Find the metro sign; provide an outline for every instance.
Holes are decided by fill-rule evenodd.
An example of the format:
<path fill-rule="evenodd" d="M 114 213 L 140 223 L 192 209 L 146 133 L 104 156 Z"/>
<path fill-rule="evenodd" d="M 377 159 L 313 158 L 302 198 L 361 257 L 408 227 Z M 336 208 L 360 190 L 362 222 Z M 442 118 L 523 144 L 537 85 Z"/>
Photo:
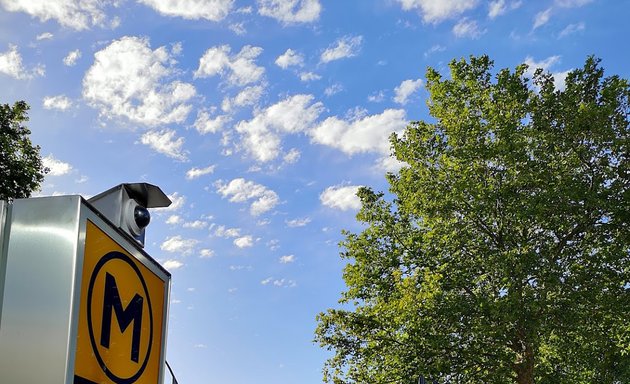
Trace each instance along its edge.
<path fill-rule="evenodd" d="M 162 345 L 165 329 L 164 311 L 167 289 L 165 281 L 158 276 L 88 219 L 86 226 L 85 250 L 82 273 L 81 288 L 81 299 L 77 337 L 74 384 L 154 384 L 159 382 L 163 349 Z"/>

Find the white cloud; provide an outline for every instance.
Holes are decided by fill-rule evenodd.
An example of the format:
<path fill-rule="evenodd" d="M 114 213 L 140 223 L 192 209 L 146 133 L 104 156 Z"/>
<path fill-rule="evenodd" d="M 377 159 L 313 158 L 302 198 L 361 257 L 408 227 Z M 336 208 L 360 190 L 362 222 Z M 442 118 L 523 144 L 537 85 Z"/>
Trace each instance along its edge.
<path fill-rule="evenodd" d="M 295 148 L 292 148 L 283 158 L 284 162 L 288 164 L 292 164 L 297 162 L 300 158 L 301 154 L 299 150 Z"/>
<path fill-rule="evenodd" d="M 52 154 L 42 158 L 43 165 L 50 170 L 47 176 L 61 176 L 70 173 L 73 167 L 69 164 L 54 158 Z"/>
<path fill-rule="evenodd" d="M 530 56 L 526 56 L 525 63 L 528 67 L 526 74 L 533 78 L 536 69 L 540 68 L 547 72 L 551 72 L 551 68 L 560 62 L 561 57 L 559 55 L 555 55 L 547 58 L 543 60 L 537 62 Z M 562 72 L 553 72 L 552 75 L 554 79 L 554 84 L 555 88 L 560 90 L 564 89 L 565 85 L 565 81 L 566 77 L 571 70 L 567 70 Z"/>
<path fill-rule="evenodd" d="M 282 278 L 284 279 L 274 280 L 273 284 L 274 286 L 283 287 L 294 287 L 297 285 L 295 281 L 293 280 L 286 279 Z"/>
<path fill-rule="evenodd" d="M 302 66 L 304 61 L 303 56 L 299 53 L 291 49 L 287 49 L 284 54 L 280 55 L 275 61 L 275 64 L 284 69 L 286 69 L 291 66 Z"/>
<path fill-rule="evenodd" d="M 343 86 L 340 84 L 333 84 L 325 89 L 324 92 L 326 96 L 331 96 L 340 92 L 343 91 Z"/>
<path fill-rule="evenodd" d="M 180 216 L 176 215 L 172 215 L 168 217 L 166 221 L 166 224 L 173 225 L 178 224 L 182 222 L 182 218 Z"/>
<path fill-rule="evenodd" d="M 197 118 L 194 123 L 194 126 L 200 134 L 216 133 L 222 130 L 227 123 L 231 120 L 230 116 L 224 115 L 220 115 L 213 118 L 209 116 L 211 115 L 206 111 L 202 110 L 198 112 Z"/>
<path fill-rule="evenodd" d="M 463 18 L 455 25 L 452 30 L 455 36 L 459 38 L 463 38 L 466 37 L 474 39 L 478 38 L 486 32 L 486 30 L 481 30 L 478 25 L 476 21 L 467 18 Z"/>
<path fill-rule="evenodd" d="M 342 120 L 336 117 L 329 117 L 310 132 L 313 142 L 336 148 L 350 155 L 367 152 L 375 152 L 383 154 L 389 154 L 390 150 L 389 137 L 391 133 L 403 131 L 407 123 L 404 110 L 394 109 L 387 109 L 382 114 L 369 116 L 353 121 L 348 121 Z"/>
<path fill-rule="evenodd" d="M 237 94 L 232 101 L 233 105 L 239 106 L 239 107 L 256 104 L 262 96 L 264 92 L 264 87 L 259 85 L 247 87 Z"/>
<path fill-rule="evenodd" d="M 367 100 L 370 102 L 378 103 L 382 102 L 385 98 L 385 95 L 383 91 L 379 91 L 375 93 L 368 96 Z"/>
<path fill-rule="evenodd" d="M 184 161 L 187 160 L 187 152 L 182 149 L 185 139 L 181 137 L 176 138 L 176 134 L 175 130 L 166 129 L 158 131 L 148 131 L 141 136 L 141 143 L 147 145 L 157 152 L 180 161 Z"/>
<path fill-rule="evenodd" d="M 332 61 L 356 56 L 359 52 L 361 48 L 363 40 L 363 36 L 346 36 L 338 40 L 322 53 L 320 59 L 322 63 L 327 63 Z"/>
<path fill-rule="evenodd" d="M 307 218 L 300 218 L 289 220 L 285 220 L 285 224 L 286 223 L 288 227 L 301 227 L 305 226 L 311 222 L 311 218 L 305 217 Z"/>
<path fill-rule="evenodd" d="M 310 128 L 319 116 L 323 109 L 323 104 L 319 102 L 313 103 L 313 95 L 293 95 L 263 110 L 258 110 L 252 120 L 239 122 L 236 127 L 236 131 L 242 135 L 242 144 L 253 157 L 260 162 L 267 162 L 273 160 L 281 154 L 281 134 L 302 132 Z"/>
<path fill-rule="evenodd" d="M 222 225 L 218 227 L 214 230 L 214 235 L 218 237 L 229 238 L 233 238 L 241 236 L 240 235 L 240 231 L 242 231 L 238 228 L 226 228 L 226 227 Z"/>
<path fill-rule="evenodd" d="M 233 6 L 234 0 L 137 0 L 140 2 L 152 8 L 163 15 L 169 16 L 180 17 L 193 20 L 203 19 L 213 21 L 219 21 L 225 18 L 229 13 Z"/>
<path fill-rule="evenodd" d="M 63 95 L 59 95 L 55 96 L 48 96 L 44 97 L 43 101 L 43 105 L 45 109 L 56 109 L 64 111 L 72 107 L 72 102 L 67 96 Z"/>
<path fill-rule="evenodd" d="M 163 263 L 162 264 L 163 267 L 168 270 L 173 270 L 178 269 L 184 266 L 184 265 L 185 264 L 180 261 L 174 259 L 170 259 L 168 260 L 167 260 Z"/>
<path fill-rule="evenodd" d="M 273 191 L 261 185 L 251 181 L 248 181 L 242 178 L 237 178 L 226 184 L 219 182 L 216 184 L 218 193 L 224 198 L 229 197 L 229 202 L 245 202 L 252 201 L 250 208 L 250 213 L 254 216 L 267 212 L 274 208 L 279 202 L 278 195 Z"/>
<path fill-rule="evenodd" d="M 405 164 L 405 163 L 399 161 L 393 156 L 383 156 L 376 161 L 375 165 L 375 169 L 380 172 L 396 172 L 400 170 Z"/>
<path fill-rule="evenodd" d="M 580 7 L 592 2 L 594 0 L 555 0 L 555 2 L 558 6 L 565 7 Z"/>
<path fill-rule="evenodd" d="M 489 5 L 489 9 L 488 16 L 492 19 L 496 18 L 496 17 L 505 13 L 507 7 L 506 6 L 506 0 L 498 0 L 494 1 L 491 1 Z"/>
<path fill-rule="evenodd" d="M 200 220 L 194 220 L 196 221 L 189 222 L 185 222 L 183 225 L 184 228 L 198 229 L 202 229 L 206 227 L 208 224 L 207 222 Z"/>
<path fill-rule="evenodd" d="M 264 67 L 258 66 L 253 61 L 262 53 L 263 49 L 259 47 L 245 46 L 241 50 L 230 62 L 230 74 L 227 76 L 230 83 L 242 86 L 248 84 L 256 82 L 261 79 L 265 71 Z"/>
<path fill-rule="evenodd" d="M 271 17 L 286 25 L 291 24 L 312 22 L 317 20 L 321 11 L 321 6 L 318 0 L 258 0 L 259 9 L 258 11 L 260 15 Z"/>
<path fill-rule="evenodd" d="M 194 74 L 194 78 L 205 78 L 219 75 L 226 78 L 229 83 L 233 85 L 242 86 L 256 82 L 261 79 L 266 69 L 255 64 L 255 59 L 262 53 L 263 49 L 259 47 L 244 46 L 238 54 L 230 56 L 231 49 L 229 45 L 223 45 L 214 47 L 208 49 L 200 59 L 198 68 Z"/>
<path fill-rule="evenodd" d="M 106 15 L 104 9 L 105 6 L 114 3 L 110 0 L 66 0 L 62 1 L 40 0 L 0 0 L 5 9 L 12 12 L 24 12 L 33 17 L 37 18 L 41 21 L 56 20 L 60 25 L 78 30 L 88 29 L 92 26 L 103 26 L 106 20 Z"/>
<path fill-rule="evenodd" d="M 527 63 L 528 67 L 527 74 L 533 75 L 537 68 L 541 68 L 547 72 L 551 67 L 560 62 L 560 55 L 555 55 L 547 58 L 538 62 L 534 60 L 531 56 L 527 56 L 525 60 L 525 65 Z"/>
<path fill-rule="evenodd" d="M 292 255 L 285 255 L 280 257 L 279 262 L 283 264 L 286 264 L 295 262 L 296 258 L 295 255 L 291 254 Z"/>
<path fill-rule="evenodd" d="M 559 34 L 559 38 L 562 38 L 568 36 L 577 32 L 585 30 L 585 23 L 583 22 L 578 22 L 580 23 L 570 24 L 562 30 Z"/>
<path fill-rule="evenodd" d="M 255 105 L 260 99 L 264 93 L 265 88 L 261 85 L 257 85 L 251 86 L 245 88 L 241 91 L 233 98 L 226 97 L 222 103 L 222 110 L 226 112 L 230 111 L 235 107 L 241 107 L 251 105 Z"/>
<path fill-rule="evenodd" d="M 369 114 L 368 110 L 363 107 L 357 106 L 348 110 L 347 110 L 344 118 L 350 121 L 356 121 L 364 118 L 368 116 Z"/>
<path fill-rule="evenodd" d="M 554 85 L 555 89 L 560 90 L 564 90 L 566 86 L 566 78 L 568 74 L 573 70 L 571 69 L 565 71 L 552 73 L 553 79 L 554 77 Z"/>
<path fill-rule="evenodd" d="M 307 82 L 312 81 L 319 80 L 323 77 L 322 76 L 312 72 L 301 72 L 299 76 L 301 81 L 303 82 Z"/>
<path fill-rule="evenodd" d="M 195 239 L 184 239 L 179 235 L 169 237 L 160 245 L 160 249 L 167 252 L 172 253 L 179 253 L 185 255 L 192 253 L 194 248 L 198 243 L 199 241 Z"/>
<path fill-rule="evenodd" d="M 69 52 L 63 60 L 64 65 L 69 66 L 74 66 L 79 58 L 81 57 L 81 51 L 78 49 Z"/>
<path fill-rule="evenodd" d="M 508 4 L 506 0 L 496 0 L 490 2 L 489 6 L 488 17 L 492 19 L 504 14 L 509 10 L 513 10 L 519 8 L 522 4 L 522 0 L 516 1 L 512 1 Z"/>
<path fill-rule="evenodd" d="M 54 37 L 52 33 L 48 32 L 45 32 L 41 34 L 36 36 L 36 40 L 38 41 L 45 40 L 49 40 L 53 38 Z"/>
<path fill-rule="evenodd" d="M 83 79 L 83 97 L 93 106 L 99 109 L 101 115 L 108 118 L 125 117 L 132 122 L 150 126 L 177 123 L 181 123 L 188 117 L 191 107 L 187 102 L 197 94 L 195 88 L 190 84 L 179 81 L 167 81 L 175 72 L 171 67 L 175 62 L 170 52 L 164 46 L 152 51 L 146 38 L 126 36 L 115 41 L 94 55 L 95 60 Z"/>
<path fill-rule="evenodd" d="M 275 251 L 279 249 L 280 247 L 280 241 L 277 239 L 272 239 L 266 243 L 266 245 L 271 251 Z"/>
<path fill-rule="evenodd" d="M 213 250 L 209 249 L 201 249 L 199 253 L 199 257 L 202 258 L 210 258 L 214 257 L 215 253 Z"/>
<path fill-rule="evenodd" d="M 296 282 L 293 280 L 289 280 L 284 278 L 280 279 L 274 279 L 272 276 L 261 281 L 262 286 L 263 285 L 267 285 L 272 284 L 272 285 L 277 287 L 292 288 L 297 286 Z"/>
<path fill-rule="evenodd" d="M 171 43 L 171 51 L 172 55 L 179 55 L 181 54 L 183 50 L 183 46 L 181 42 L 177 42 L 175 43 Z"/>
<path fill-rule="evenodd" d="M 408 102 L 409 97 L 419 89 L 422 87 L 423 83 L 422 79 L 413 80 L 409 79 L 403 81 L 399 86 L 395 88 L 395 94 L 394 101 L 399 104 L 404 105 Z"/>
<path fill-rule="evenodd" d="M 240 36 L 244 35 L 247 31 L 243 22 L 239 22 L 241 23 L 232 23 L 227 27 L 236 34 Z"/>
<path fill-rule="evenodd" d="M 408 10 L 417 9 L 422 15 L 423 21 L 431 23 L 437 23 L 447 19 L 456 17 L 468 10 L 475 8 L 478 4 L 478 0 L 397 0 L 402 6 L 403 10 Z"/>
<path fill-rule="evenodd" d="M 31 79 L 37 76 L 43 76 L 45 72 L 44 66 L 42 64 L 37 66 L 31 70 L 27 70 L 23 65 L 21 56 L 16 45 L 9 44 L 9 50 L 5 52 L 0 52 L 0 72 L 19 80 L 26 79 Z"/>
<path fill-rule="evenodd" d="M 230 45 L 224 45 L 213 47 L 208 49 L 200 59 L 199 67 L 195 73 L 195 77 L 208 77 L 220 74 L 225 68 L 229 68 L 230 62 L 229 54 L 231 50 Z"/>
<path fill-rule="evenodd" d="M 549 8 L 545 10 L 540 12 L 539 12 L 535 15 L 533 29 L 536 29 L 544 25 L 550 20 L 552 13 L 552 8 Z"/>
<path fill-rule="evenodd" d="M 203 168 L 198 168 L 194 167 L 187 171 L 186 174 L 186 179 L 191 180 L 198 178 L 205 175 L 211 174 L 213 173 L 216 166 L 214 165 L 210 165 L 210 166 Z"/>
<path fill-rule="evenodd" d="M 250 234 L 246 236 L 240 237 L 236 239 L 233 241 L 234 245 L 238 247 L 239 248 L 245 248 L 252 247 L 253 245 L 253 238 Z"/>
<path fill-rule="evenodd" d="M 428 57 L 434 53 L 438 52 L 442 52 L 446 50 L 446 47 L 445 47 L 441 45 L 438 44 L 434 45 L 426 51 L 424 52 L 424 56 L 425 58 Z"/>
<path fill-rule="evenodd" d="M 343 210 L 358 210 L 361 206 L 360 198 L 356 195 L 360 187 L 361 186 L 331 186 L 320 194 L 320 200 L 322 204 L 328 207 Z"/>

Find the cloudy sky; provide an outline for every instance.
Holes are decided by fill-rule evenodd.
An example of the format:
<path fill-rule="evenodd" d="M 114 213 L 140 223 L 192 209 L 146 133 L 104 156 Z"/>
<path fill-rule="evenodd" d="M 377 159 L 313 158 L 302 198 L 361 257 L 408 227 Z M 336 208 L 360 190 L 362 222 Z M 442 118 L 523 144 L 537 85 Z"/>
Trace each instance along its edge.
<path fill-rule="evenodd" d="M 630 77 L 629 0 L 141 0 L 0 0 L 0 104 L 26 100 L 31 106 L 29 127 L 50 171 L 40 194 L 80 194 L 89 197 L 123 182 L 149 182 L 160 186 L 174 202 L 171 208 L 153 211 L 153 220 L 148 229 L 146 250 L 173 274 L 167 356 L 181 384 L 321 383 L 321 367 L 328 354 L 312 343 L 316 313 L 335 306 L 343 285 L 338 245 L 341 229 L 361 230 L 353 218 L 359 205 L 354 191 L 362 184 L 385 190 L 384 173 L 399 166 L 389 156 L 388 135 L 402 131 L 409 120 L 428 120 L 424 74 L 428 65 L 446 74 L 450 59 L 488 53 L 499 69 L 525 62 L 553 73 L 560 88 L 567 71 L 582 65 L 589 54 L 599 57 L 607 73 Z"/>

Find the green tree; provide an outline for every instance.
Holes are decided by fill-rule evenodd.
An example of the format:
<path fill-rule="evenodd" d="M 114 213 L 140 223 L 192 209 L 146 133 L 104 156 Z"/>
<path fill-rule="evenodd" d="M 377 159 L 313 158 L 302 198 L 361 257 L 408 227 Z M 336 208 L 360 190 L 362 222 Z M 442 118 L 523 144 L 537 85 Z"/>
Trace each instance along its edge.
<path fill-rule="evenodd" d="M 528 80 L 526 64 L 492 75 L 493 63 L 485 56 L 450 62 L 450 79 L 429 68 L 427 72 L 428 105 L 435 122 L 411 122 L 402 136 L 391 137 L 394 156 L 406 165 L 397 173 L 387 175 L 392 198 L 363 187 L 358 193 L 363 205 L 356 218 L 367 227 L 358 234 L 346 232 L 341 257 L 350 260 L 343 273 L 347 288 L 340 301 L 347 309 L 331 309 L 319 314 L 315 340 L 334 353 L 324 366 L 324 380 L 336 383 L 416 383 L 421 374 L 440 383 L 630 383 L 630 201 L 629 138 L 630 88 L 627 78 L 605 77 L 597 59 L 587 58 L 584 67 L 567 75 L 564 89 L 555 89 L 552 75 L 539 70 Z"/>
<path fill-rule="evenodd" d="M 28 119 L 27 113 L 29 106 L 23 101 L 18 101 L 12 107 L 8 104 L 0 104 L 0 200 L 30 197 L 31 193 L 38 189 L 47 171 L 43 166 L 39 146 L 33 146 L 29 138 L 30 131 L 24 124 Z"/>

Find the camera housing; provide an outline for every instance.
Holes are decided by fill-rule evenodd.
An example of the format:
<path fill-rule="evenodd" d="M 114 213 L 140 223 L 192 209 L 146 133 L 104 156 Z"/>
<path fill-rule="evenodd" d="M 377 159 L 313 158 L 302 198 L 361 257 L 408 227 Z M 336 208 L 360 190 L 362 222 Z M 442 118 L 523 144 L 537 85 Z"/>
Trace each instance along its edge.
<path fill-rule="evenodd" d="M 145 231 L 150 222 L 150 214 L 148 208 L 168 207 L 171 203 L 171 201 L 160 188 L 154 185 L 146 183 L 124 183 L 112 188 L 93 197 L 87 200 L 90 204 L 117 227 L 132 237 L 144 248 Z"/>

